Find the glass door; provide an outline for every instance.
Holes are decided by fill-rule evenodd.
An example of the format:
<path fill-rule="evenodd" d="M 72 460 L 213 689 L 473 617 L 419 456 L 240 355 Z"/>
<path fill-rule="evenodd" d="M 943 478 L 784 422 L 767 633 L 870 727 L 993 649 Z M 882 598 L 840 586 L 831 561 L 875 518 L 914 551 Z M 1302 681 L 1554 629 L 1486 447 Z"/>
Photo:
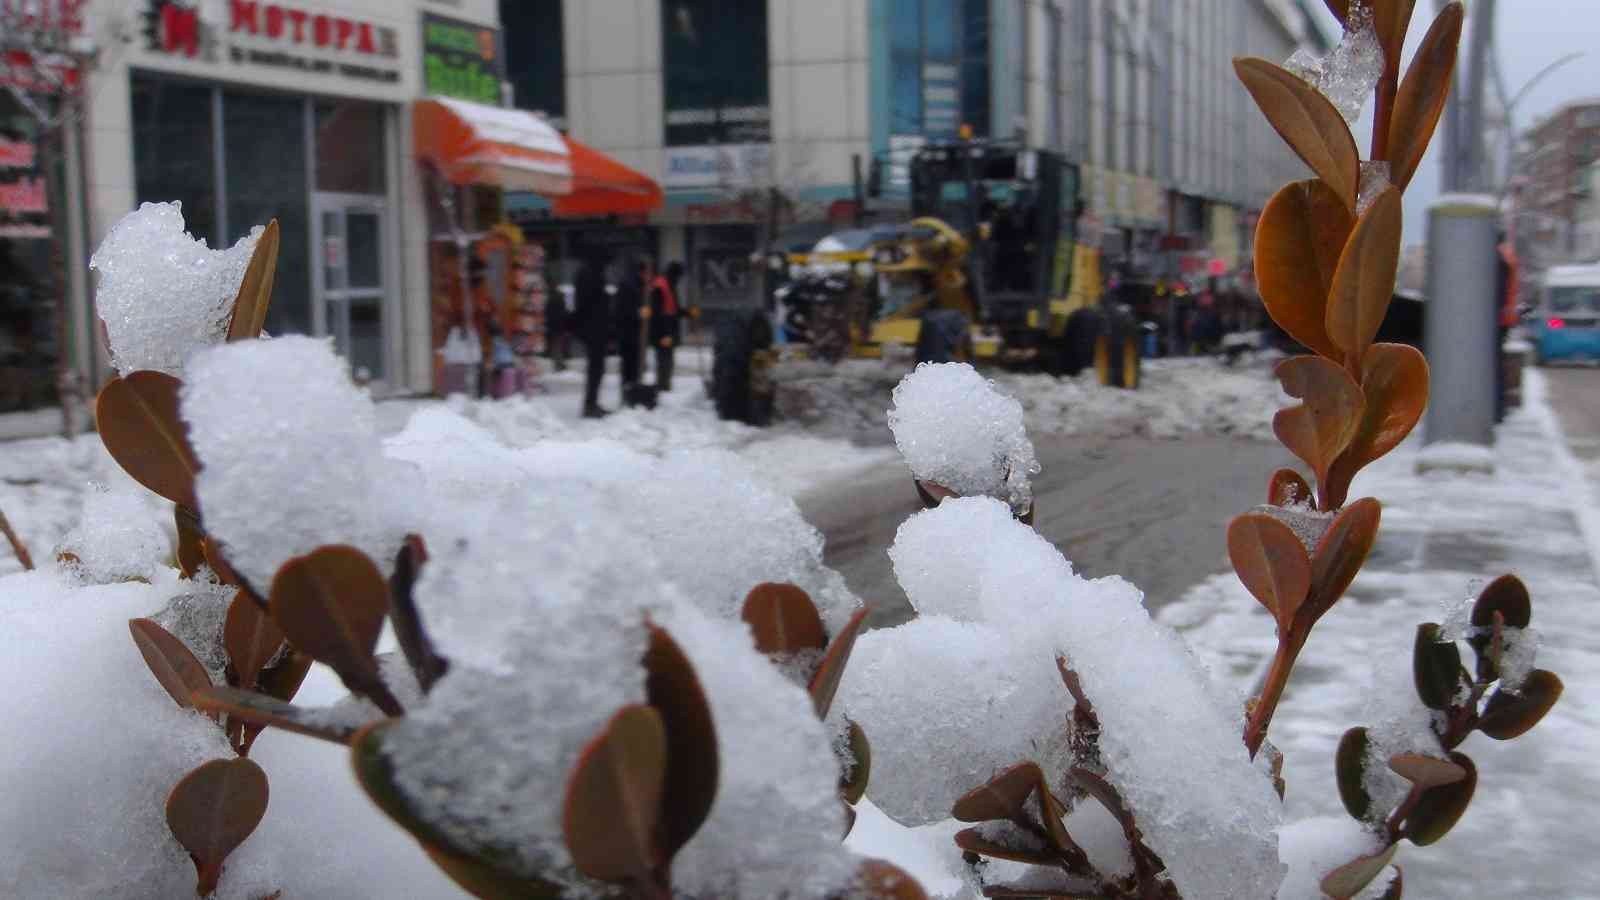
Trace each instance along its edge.
<path fill-rule="evenodd" d="M 313 197 L 320 276 L 316 280 L 315 334 L 334 337 L 336 350 L 348 360 L 353 375 L 359 382 L 372 382 L 380 388 L 388 371 L 383 309 L 387 270 L 384 251 L 389 214 L 382 196 L 317 193 Z"/>

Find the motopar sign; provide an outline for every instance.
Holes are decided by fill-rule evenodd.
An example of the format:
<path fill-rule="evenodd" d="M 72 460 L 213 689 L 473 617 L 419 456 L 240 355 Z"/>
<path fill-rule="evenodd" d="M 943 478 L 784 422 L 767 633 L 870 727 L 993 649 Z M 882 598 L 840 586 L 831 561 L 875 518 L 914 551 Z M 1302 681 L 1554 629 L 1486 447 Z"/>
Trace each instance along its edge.
<path fill-rule="evenodd" d="M 381 81 L 399 81 L 398 70 L 375 68 L 356 62 L 363 57 L 376 61 L 398 58 L 399 53 L 396 29 L 361 20 L 257 0 L 229 0 L 226 32 L 231 44 L 227 49 L 232 61 L 332 73 Z M 175 55 L 215 59 L 221 47 L 217 25 L 202 20 L 195 8 L 168 0 L 156 0 L 152 3 L 148 33 L 151 50 Z M 287 51 L 311 51 L 320 55 L 308 57 L 296 55 Z"/>

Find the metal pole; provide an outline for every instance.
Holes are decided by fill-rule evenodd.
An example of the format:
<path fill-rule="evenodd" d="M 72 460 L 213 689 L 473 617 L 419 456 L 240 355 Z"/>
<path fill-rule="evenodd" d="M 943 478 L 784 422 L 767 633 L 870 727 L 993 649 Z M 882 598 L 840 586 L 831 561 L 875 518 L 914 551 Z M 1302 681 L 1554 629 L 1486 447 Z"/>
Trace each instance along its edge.
<path fill-rule="evenodd" d="M 1491 195 L 1446 194 L 1429 208 L 1428 255 L 1424 334 L 1425 350 L 1434 386 L 1424 425 L 1425 443 L 1458 442 L 1488 446 L 1493 443 L 1495 367 L 1498 363 L 1496 276 L 1497 257 L 1496 242 L 1497 204 Z"/>
<path fill-rule="evenodd" d="M 858 229 L 864 224 L 865 216 L 865 193 L 863 188 L 862 165 L 862 159 L 860 153 L 852 154 L 852 194 L 854 210 L 854 224 Z"/>

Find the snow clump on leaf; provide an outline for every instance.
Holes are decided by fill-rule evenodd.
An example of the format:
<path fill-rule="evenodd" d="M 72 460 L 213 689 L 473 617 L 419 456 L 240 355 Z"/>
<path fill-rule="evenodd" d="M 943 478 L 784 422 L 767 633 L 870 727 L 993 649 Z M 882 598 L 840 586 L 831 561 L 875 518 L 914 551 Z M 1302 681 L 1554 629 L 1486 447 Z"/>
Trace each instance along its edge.
<path fill-rule="evenodd" d="M 127 487 L 112 490 L 102 485 L 95 485 L 84 494 L 80 522 L 57 544 L 56 554 L 73 574 L 85 582 L 99 584 L 129 580 L 150 580 L 166 563 L 172 552 L 171 542 L 161 524 L 151 517 L 142 489 Z"/>
<path fill-rule="evenodd" d="M 207 533 L 219 540 L 228 563 L 259 593 L 265 596 L 279 567 L 291 558 L 330 544 L 353 544 L 386 570 L 398 549 L 400 534 L 387 524 L 389 496 L 397 484 L 394 468 L 381 457 L 372 402 L 349 378 L 346 366 L 326 340 L 298 336 L 233 343 L 209 349 L 193 357 L 181 396 L 181 413 L 189 428 L 189 439 L 202 466 L 195 483 Z"/>
<path fill-rule="evenodd" d="M 113 365 L 122 376 L 137 370 L 153 370 L 181 376 L 189 356 L 202 347 L 222 342 L 237 293 L 263 228 L 259 225 L 229 249 L 211 250 L 204 241 L 185 234 L 181 203 L 145 203 L 118 221 L 90 259 L 90 267 L 102 273 L 95 300 L 97 312 L 104 321 Z"/>
<path fill-rule="evenodd" d="M 1029 478 L 1040 470 L 1033 447 L 1026 434 L 1021 403 L 1001 393 L 971 366 L 963 363 L 923 364 L 904 378 L 894 390 L 888 420 L 897 445 L 916 478 L 941 485 L 960 495 L 987 495 L 1006 501 L 1016 512 L 1026 511 L 1032 502 Z"/>

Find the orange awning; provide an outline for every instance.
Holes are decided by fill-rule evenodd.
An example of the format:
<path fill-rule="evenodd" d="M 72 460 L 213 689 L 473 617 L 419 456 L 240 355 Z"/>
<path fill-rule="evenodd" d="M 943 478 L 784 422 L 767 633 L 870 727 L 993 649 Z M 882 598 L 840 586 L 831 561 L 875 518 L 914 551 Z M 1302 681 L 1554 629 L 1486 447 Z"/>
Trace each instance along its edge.
<path fill-rule="evenodd" d="M 645 213 L 660 208 L 664 201 L 662 189 L 655 181 L 608 156 L 566 136 L 572 172 L 572 192 L 555 200 L 554 211 L 557 216 L 589 216 L 628 213 Z"/>
<path fill-rule="evenodd" d="M 438 98 L 417 101 L 413 111 L 414 147 L 419 159 L 435 166 L 448 181 L 456 185 L 477 184 L 497 185 L 516 190 L 530 190 L 549 197 L 563 197 L 572 190 L 572 174 L 566 142 L 545 120 L 524 111 L 499 108 L 452 99 Z"/>
<path fill-rule="evenodd" d="M 657 182 L 602 153 L 559 133 L 543 119 L 528 112 L 442 98 L 416 101 L 414 112 L 414 146 L 419 159 L 434 166 L 453 184 L 486 184 L 535 193 L 552 200 L 558 216 L 585 216 L 649 212 L 663 205 L 663 193 Z"/>

